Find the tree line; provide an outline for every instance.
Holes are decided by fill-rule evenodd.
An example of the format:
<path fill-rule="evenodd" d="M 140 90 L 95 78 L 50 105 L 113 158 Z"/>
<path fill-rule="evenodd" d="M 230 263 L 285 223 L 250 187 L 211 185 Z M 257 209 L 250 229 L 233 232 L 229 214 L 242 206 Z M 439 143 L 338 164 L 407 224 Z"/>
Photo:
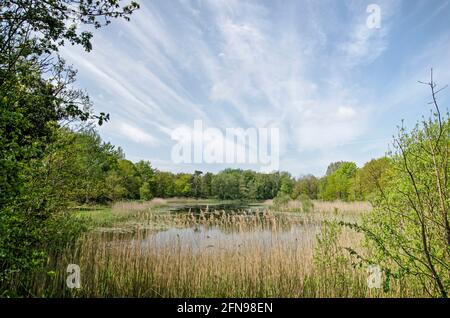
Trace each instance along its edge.
<path fill-rule="evenodd" d="M 126 159 L 122 149 L 103 141 L 94 129 L 86 129 L 76 132 L 66 129 L 60 129 L 55 132 L 55 140 L 51 150 L 43 159 L 48 167 L 55 167 L 48 176 L 58 187 L 60 197 L 65 197 L 70 201 L 80 203 L 104 203 L 120 200 L 150 200 L 155 197 L 166 198 L 175 197 L 214 198 L 224 200 L 263 200 L 284 197 L 294 200 L 305 196 L 312 199 L 354 201 L 355 200 L 368 200 L 376 191 L 376 180 L 381 181 L 383 175 L 389 167 L 389 159 L 384 157 L 372 160 L 359 169 L 354 162 L 334 162 L 329 165 L 325 176 L 320 178 L 310 175 L 295 178 L 288 172 L 259 173 L 251 170 L 235 169 L 226 169 L 217 173 L 197 171 L 193 173 L 173 173 L 156 169 L 147 161 L 142 160 L 135 163 Z"/>
<path fill-rule="evenodd" d="M 66 147 L 70 140 L 59 137 L 65 132 L 58 129 L 75 122 L 96 122 L 101 125 L 110 119 L 107 113 L 96 114 L 92 110 L 92 103 L 87 93 L 74 87 L 76 79 L 76 70 L 65 62 L 58 52 L 61 47 L 74 45 L 81 47 L 88 52 L 92 50 L 92 30 L 108 25 L 115 18 L 129 20 L 131 15 L 139 6 L 135 1 L 105 0 L 92 1 L 64 0 L 43 1 L 39 0 L 2 0 L 0 6 L 0 296 L 28 295 L 27 284 L 31 274 L 47 261 L 49 254 L 74 241 L 82 231 L 81 224 L 67 213 L 67 199 L 80 195 L 78 188 L 82 178 L 67 178 L 77 174 L 81 176 L 89 172 L 75 171 L 76 167 L 60 166 L 70 159 L 57 150 Z M 87 169 L 93 173 L 107 169 L 108 163 L 102 160 Z M 96 160 L 92 157 L 85 156 L 82 160 Z M 107 165 L 98 170 L 96 164 Z M 104 151 L 97 154 L 104 155 Z"/>
<path fill-rule="evenodd" d="M 59 56 L 59 47 L 66 45 L 77 45 L 88 51 L 92 50 L 92 29 L 106 26 L 115 18 L 128 19 L 139 6 L 134 0 L 126 4 L 118 0 L 79 1 L 71 0 L 4 0 L 0 7 L 0 297 L 17 296 L 34 296 L 29 293 L 30 278 L 55 254 L 77 241 L 86 227 L 66 209 L 71 202 L 89 203 L 119 200 L 177 196 L 214 197 L 221 199 L 242 199 L 297 198 L 304 195 L 312 199 L 335 200 L 351 200 L 372 199 L 374 209 L 362 223 L 347 225 L 363 233 L 370 253 L 359 257 L 362 262 L 381 265 L 386 278 L 404 281 L 419 286 L 431 296 L 448 297 L 450 283 L 450 229 L 448 215 L 450 207 L 450 125 L 449 114 L 438 107 L 436 95 L 442 91 L 434 81 L 432 73 L 428 85 L 431 91 L 433 111 L 410 131 L 402 127 L 394 141 L 394 150 L 384 158 L 372 160 L 360 168 L 350 162 L 332 163 L 324 177 L 305 176 L 296 179 L 287 173 L 262 174 L 246 170 L 227 169 L 216 174 L 197 172 L 190 174 L 174 174 L 157 170 L 145 161 L 134 163 L 127 160 L 120 149 L 102 141 L 95 132 L 87 130 L 75 133 L 63 127 L 68 123 L 96 121 L 100 125 L 109 120 L 108 114 L 93 112 L 89 96 L 83 91 L 75 89 L 76 71 Z"/>

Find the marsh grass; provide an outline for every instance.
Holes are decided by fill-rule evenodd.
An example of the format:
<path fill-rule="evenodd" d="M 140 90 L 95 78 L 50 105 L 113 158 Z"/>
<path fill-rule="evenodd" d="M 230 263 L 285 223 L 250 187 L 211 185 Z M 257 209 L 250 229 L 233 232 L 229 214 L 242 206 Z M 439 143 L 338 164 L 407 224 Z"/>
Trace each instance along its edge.
<path fill-rule="evenodd" d="M 118 213 L 130 213 L 138 211 L 145 211 L 150 210 L 156 207 L 160 207 L 165 206 L 169 203 L 164 199 L 160 198 L 155 198 L 149 201 L 122 201 L 114 203 L 111 208 L 113 212 Z"/>
<path fill-rule="evenodd" d="M 334 214 L 342 212 L 348 215 L 354 215 L 357 217 L 358 215 L 372 210 L 372 207 L 370 203 L 365 201 L 354 201 L 350 202 L 340 201 L 327 201 L 303 199 L 298 199 L 294 200 L 290 200 L 282 205 L 278 205 L 274 204 L 273 200 L 267 200 L 263 203 L 270 211 L 277 212 L 291 212 L 316 213 L 334 213 Z"/>
<path fill-rule="evenodd" d="M 372 210 L 372 206 L 369 202 L 365 201 L 355 201 L 351 202 L 339 201 L 331 201 L 333 202 L 328 201 L 314 200 L 313 203 L 315 212 L 334 212 L 339 211 L 347 213 L 345 214 L 362 213 L 367 212 Z"/>
<path fill-rule="evenodd" d="M 47 270 L 34 277 L 31 294 L 49 297 L 350 297 L 421 296 L 420 291 L 410 290 L 401 284 L 392 285 L 389 292 L 368 289 L 366 268 L 358 266 L 344 248 L 349 246 L 362 252 L 361 237 L 353 231 L 345 229 L 323 231 L 347 216 L 342 209 L 349 205 L 338 202 L 338 211 L 327 204 L 314 204 L 314 213 L 297 213 L 273 212 L 266 210 L 250 212 L 240 210 L 229 213 L 222 211 L 204 211 L 198 214 L 188 213 L 181 214 L 161 213 L 132 208 L 134 221 L 142 225 L 132 233 L 92 231 L 73 248 L 64 251 L 49 261 Z M 180 235 L 174 235 L 163 244 L 157 239 L 155 229 L 145 228 L 145 224 L 165 224 L 170 227 L 193 229 L 193 232 L 208 229 L 218 229 L 224 234 L 215 239 L 213 244 L 197 247 L 186 243 Z M 81 289 L 69 289 L 65 286 L 66 266 L 72 262 L 81 266 Z M 350 215 L 352 219 L 363 210 L 364 205 L 358 205 Z M 263 242 L 259 235 L 263 230 L 271 240 Z M 229 237 L 229 233 L 238 238 L 239 245 Z"/>

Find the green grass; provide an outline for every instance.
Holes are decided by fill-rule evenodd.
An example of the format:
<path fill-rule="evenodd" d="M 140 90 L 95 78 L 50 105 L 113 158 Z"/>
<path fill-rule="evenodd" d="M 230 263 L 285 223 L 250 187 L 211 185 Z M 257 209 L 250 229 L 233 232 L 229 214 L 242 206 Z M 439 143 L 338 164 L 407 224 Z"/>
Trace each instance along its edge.
<path fill-rule="evenodd" d="M 150 216 L 168 211 L 163 207 L 152 207 L 151 209 L 140 211 L 115 211 L 112 207 L 104 206 L 99 207 L 96 207 L 90 210 L 83 209 L 74 211 L 75 216 L 87 222 L 88 225 L 91 230 L 105 232 L 134 232 L 140 229 L 144 229 L 156 231 L 164 230 L 168 228 L 169 224 L 160 220 L 155 220 Z"/>
<path fill-rule="evenodd" d="M 97 208 L 92 210 L 75 210 L 74 213 L 75 216 L 82 219 L 89 220 L 93 224 L 99 226 L 116 223 L 120 219 L 117 215 L 112 212 L 111 208 L 106 207 Z"/>

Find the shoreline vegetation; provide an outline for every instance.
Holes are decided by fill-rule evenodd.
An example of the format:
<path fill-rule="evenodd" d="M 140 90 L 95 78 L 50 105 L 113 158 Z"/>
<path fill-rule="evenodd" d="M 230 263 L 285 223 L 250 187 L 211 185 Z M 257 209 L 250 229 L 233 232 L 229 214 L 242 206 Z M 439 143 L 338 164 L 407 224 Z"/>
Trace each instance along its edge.
<path fill-rule="evenodd" d="M 438 297 L 447 298 L 450 291 L 450 117 L 448 110 L 438 105 L 438 95 L 446 91 L 436 85 L 431 68 L 429 81 L 419 83 L 431 92 L 431 111 L 411 128 L 399 127 L 389 152 L 360 166 L 351 161 L 331 162 L 323 176 L 305 175 L 296 177 L 285 171 L 260 172 L 230 168 L 215 173 L 197 170 L 190 173 L 174 173 L 155 169 L 149 161 L 128 161 L 122 149 L 102 140 L 96 128 L 109 122 L 110 114 L 92 111 L 92 102 L 86 92 L 77 88 L 76 69 L 66 63 L 59 52 L 62 47 L 78 46 L 88 52 L 93 49 L 92 31 L 106 26 L 115 19 L 129 20 L 140 5 L 134 1 L 105 0 L 89 1 L 55 0 L 50 1 L 18 0 L 3 1 L 0 13 L 0 297 Z M 79 285 L 68 285 L 68 266 L 80 267 Z M 370 269 L 374 267 L 379 275 L 374 278 Z M 123 114 L 130 105 L 123 103 Z"/>
<path fill-rule="evenodd" d="M 171 215 L 170 208 L 183 208 L 181 213 L 194 215 L 194 212 L 190 211 L 192 205 L 199 207 L 195 214 L 226 213 L 232 213 L 236 214 L 260 212 L 260 213 L 289 214 L 312 213 L 316 216 L 338 215 L 344 213 L 348 216 L 354 216 L 358 217 L 361 214 L 372 210 L 370 203 L 363 201 L 350 202 L 336 201 L 327 201 L 313 200 L 308 203 L 312 206 L 306 211 L 304 209 L 304 203 L 298 200 L 292 200 L 281 206 L 275 206 L 272 199 L 258 202 L 249 202 L 238 200 L 232 200 L 224 201 L 212 199 L 182 198 L 172 198 L 166 199 L 156 198 L 149 201 L 122 201 L 116 202 L 110 205 L 78 206 L 72 208 L 75 217 L 79 218 L 87 222 L 93 230 L 99 229 L 113 231 L 115 230 L 124 231 L 127 227 L 129 231 L 133 231 L 133 228 L 139 227 L 140 222 L 132 222 L 137 219 L 142 219 L 142 215 L 150 214 Z M 229 207 L 220 209 L 223 205 L 230 205 L 237 206 L 244 205 L 245 208 L 240 207 L 235 210 L 230 209 Z M 154 230 L 162 230 L 167 228 L 160 225 L 154 224 Z M 247 209 L 247 205 L 254 206 Z M 218 210 L 214 207 L 219 206 Z"/>
<path fill-rule="evenodd" d="M 372 296 L 381 297 L 380 293 L 369 293 L 366 287 L 365 269 L 359 272 L 352 269 L 348 259 L 339 260 L 335 267 L 322 257 L 318 258 L 321 249 L 328 248 L 328 244 L 344 243 L 348 244 L 357 242 L 357 235 L 351 231 L 342 231 L 334 225 L 340 220 L 356 220 L 371 206 L 365 202 L 313 202 L 313 208 L 307 212 L 299 211 L 302 206 L 295 203 L 286 204 L 282 212 L 275 210 L 272 202 L 258 202 L 257 208 L 252 211 L 239 210 L 233 211 L 215 210 L 213 205 L 237 202 L 230 201 L 187 199 L 155 199 L 148 202 L 129 201 L 116 203 L 109 207 L 96 208 L 92 210 L 81 209 L 79 216 L 91 223 L 93 214 L 100 218 L 94 221 L 92 229 L 71 252 L 60 254 L 49 268 L 57 268 L 62 265 L 61 270 L 52 272 L 58 279 L 48 280 L 35 278 L 35 294 L 46 293 L 50 297 L 204 297 L 355 297 Z M 63 280 L 66 275 L 64 265 L 69 261 L 82 265 L 83 288 L 79 290 L 66 289 L 62 284 L 53 284 L 59 280 Z M 168 206 L 190 204 L 194 203 L 209 207 L 196 214 L 188 212 L 171 213 Z M 344 282 L 334 281 L 332 291 L 325 275 L 335 275 L 334 271 L 350 275 Z M 156 238 L 159 233 L 168 233 L 170 229 L 181 229 L 180 233 L 175 232 L 162 243 Z M 199 235 L 197 239 L 210 242 L 202 246 L 186 243 L 192 235 Z M 320 232 L 319 227 L 329 222 L 335 238 Z M 336 250 L 328 257 L 334 261 L 344 256 L 344 251 Z M 183 230 L 192 230 L 183 242 L 180 237 Z M 322 235 L 325 240 L 318 245 L 316 237 Z M 109 224 L 109 229 L 102 228 L 102 220 Z M 327 268 L 328 273 L 321 277 L 322 267 Z"/>
<path fill-rule="evenodd" d="M 296 203 L 286 206 L 283 212 L 274 210 L 270 202 L 264 202 L 258 212 L 205 210 L 197 214 L 187 212 L 171 213 L 166 208 L 171 204 L 182 204 L 195 202 L 219 204 L 224 202 L 209 200 L 157 199 L 153 202 L 120 202 L 115 204 L 101 217 L 111 221 L 109 214 L 118 215 L 110 224 L 113 228 L 106 230 L 96 223 L 88 233 L 76 246 L 64 251 L 48 263 L 48 268 L 59 269 L 50 273 L 42 272 L 33 279 L 33 294 L 48 297 L 371 297 L 417 297 L 424 296 L 423 292 L 403 286 L 400 280 L 387 291 L 367 289 L 367 268 L 355 266 L 357 260 L 349 256 L 344 247 L 349 246 L 362 250 L 361 235 L 349 229 L 343 229 L 337 223 L 341 221 L 358 221 L 371 207 L 367 202 L 330 202 L 314 201 L 312 210 L 305 212 L 298 212 Z M 81 264 L 83 288 L 76 290 L 66 288 L 63 283 L 66 276 L 65 267 L 67 263 Z M 90 220 L 90 214 L 104 213 L 98 208 L 90 211 L 82 210 L 83 218 Z M 131 219 L 136 227 L 131 231 L 122 230 Z M 162 242 L 157 233 L 171 233 Z"/>

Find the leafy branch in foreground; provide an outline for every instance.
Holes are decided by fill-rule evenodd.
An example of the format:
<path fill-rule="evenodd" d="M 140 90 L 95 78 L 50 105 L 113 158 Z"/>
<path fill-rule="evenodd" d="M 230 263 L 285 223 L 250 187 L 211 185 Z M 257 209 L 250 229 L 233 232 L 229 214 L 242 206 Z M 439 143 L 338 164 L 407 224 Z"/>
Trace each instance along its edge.
<path fill-rule="evenodd" d="M 128 20 L 131 13 L 139 7 L 135 1 L 123 6 L 119 0 L 3 0 L 0 5 L 0 295 L 28 295 L 28 290 L 24 283 L 16 287 L 13 282 L 24 282 L 29 274 L 39 268 L 46 259 L 46 255 L 52 242 L 58 244 L 62 242 L 61 235 L 68 237 L 72 227 L 74 233 L 78 233 L 78 226 L 71 224 L 70 216 L 62 210 L 66 202 L 61 198 L 58 203 L 49 196 L 56 190 L 46 177 L 48 165 L 43 160 L 57 137 L 56 131 L 62 124 L 76 121 L 96 120 L 100 125 L 110 118 L 106 113 L 93 114 L 91 110 L 92 105 L 87 94 L 74 88 L 76 71 L 65 63 L 58 53 L 60 47 L 67 44 L 79 45 L 89 52 L 92 48 L 91 39 L 93 34 L 84 27 L 98 28 L 109 23 L 114 18 L 123 18 Z M 33 187 L 34 182 L 41 178 L 45 181 Z"/>
<path fill-rule="evenodd" d="M 392 164 L 382 183 L 377 182 L 378 194 L 373 200 L 374 210 L 365 217 L 361 225 L 342 223 L 364 234 L 366 243 L 370 253 L 369 257 L 360 259 L 381 266 L 389 276 L 403 280 L 407 283 L 422 288 L 432 297 L 448 297 L 450 282 L 450 233 L 448 215 L 450 202 L 449 197 L 450 192 L 449 173 L 450 122 L 448 112 L 443 116 L 437 102 L 437 94 L 443 90 L 438 90 L 431 71 L 431 80 L 426 85 L 430 87 L 434 109 L 428 119 L 423 119 L 409 132 L 402 126 L 393 142 L 394 150 L 389 154 Z"/>

